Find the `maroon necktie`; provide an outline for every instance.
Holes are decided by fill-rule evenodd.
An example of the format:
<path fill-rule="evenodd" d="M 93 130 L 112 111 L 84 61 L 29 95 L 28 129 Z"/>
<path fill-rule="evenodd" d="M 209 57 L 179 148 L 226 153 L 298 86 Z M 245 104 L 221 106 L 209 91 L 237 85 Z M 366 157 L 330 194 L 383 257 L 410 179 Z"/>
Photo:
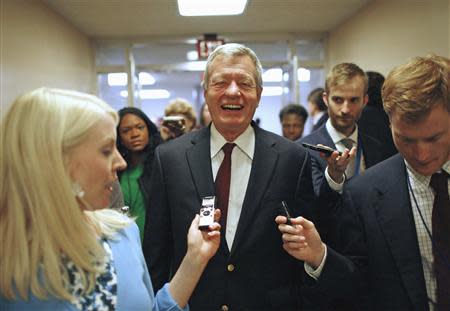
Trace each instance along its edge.
<path fill-rule="evenodd" d="M 430 183 L 435 193 L 432 216 L 432 231 L 433 243 L 434 269 L 437 286 L 436 296 L 437 300 L 437 311 L 450 310 L 450 202 L 448 190 L 448 174 L 443 171 L 442 172 L 433 174 Z"/>
<path fill-rule="evenodd" d="M 217 201 L 217 208 L 221 209 L 221 214 L 220 223 L 223 230 L 225 230 L 227 221 L 227 217 L 229 197 L 230 186 L 231 170 L 231 154 L 233 149 L 236 145 L 233 143 L 227 143 L 221 148 L 224 152 L 225 156 L 219 168 L 216 178 L 215 182 L 215 186 Z"/>

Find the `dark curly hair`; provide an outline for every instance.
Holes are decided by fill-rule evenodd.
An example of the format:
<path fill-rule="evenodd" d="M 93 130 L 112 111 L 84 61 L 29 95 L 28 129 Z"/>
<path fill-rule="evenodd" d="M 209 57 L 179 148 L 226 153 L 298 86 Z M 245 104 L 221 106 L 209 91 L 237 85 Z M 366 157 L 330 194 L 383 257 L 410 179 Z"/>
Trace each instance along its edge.
<path fill-rule="evenodd" d="M 148 117 L 143 111 L 137 108 L 133 107 L 125 107 L 118 111 L 119 117 L 119 121 L 118 125 L 116 129 L 117 133 L 117 147 L 119 152 L 128 164 L 130 159 L 130 152 L 124 145 L 120 136 L 119 130 L 120 124 L 125 115 L 129 114 L 133 114 L 143 120 L 147 127 L 149 135 L 149 141 L 147 145 L 143 150 L 144 154 L 145 152 L 143 167 L 143 173 L 139 180 L 145 185 L 148 185 L 150 180 L 151 173 L 151 169 L 154 152 L 156 148 L 162 141 L 160 134 L 157 127 Z M 121 175 L 121 172 L 119 172 L 119 179 Z"/>

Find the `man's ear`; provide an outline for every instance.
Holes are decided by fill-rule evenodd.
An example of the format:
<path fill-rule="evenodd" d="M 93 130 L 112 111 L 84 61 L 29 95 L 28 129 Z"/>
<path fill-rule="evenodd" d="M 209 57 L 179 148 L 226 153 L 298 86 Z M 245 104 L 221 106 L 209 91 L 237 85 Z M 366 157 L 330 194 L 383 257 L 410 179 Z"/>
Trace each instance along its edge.
<path fill-rule="evenodd" d="M 369 97 L 367 93 L 364 97 L 364 106 L 368 103 Z"/>
<path fill-rule="evenodd" d="M 322 98 L 327 107 L 329 107 L 328 102 L 328 95 L 325 91 L 324 93 L 323 91 Z"/>
<path fill-rule="evenodd" d="M 263 89 L 263 87 L 259 88 L 257 88 L 257 97 L 258 101 L 257 106 L 258 107 L 260 102 L 261 96 Z"/>

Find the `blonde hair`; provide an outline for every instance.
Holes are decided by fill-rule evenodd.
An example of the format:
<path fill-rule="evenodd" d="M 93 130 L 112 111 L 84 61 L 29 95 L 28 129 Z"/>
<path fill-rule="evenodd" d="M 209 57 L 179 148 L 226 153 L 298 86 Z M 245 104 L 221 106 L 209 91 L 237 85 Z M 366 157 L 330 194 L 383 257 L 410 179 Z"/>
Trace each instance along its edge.
<path fill-rule="evenodd" d="M 71 150 L 85 139 L 94 126 L 107 113 L 117 122 L 118 118 L 114 110 L 101 100 L 94 96 L 73 91 L 55 89 L 41 88 L 24 95 L 15 100 L 1 122 L 0 152 L 0 235 L 2 240 L 0 262 L 0 294 L 8 299 L 17 299 L 17 294 L 24 299 L 28 299 L 29 292 L 41 299 L 46 298 L 49 294 L 58 298 L 69 300 L 73 297 L 67 287 L 69 278 L 63 261 L 70 259 L 76 266 L 82 277 L 82 284 L 85 292 L 91 291 L 95 285 L 96 273 L 100 272 L 98 263 L 105 262 L 105 252 L 99 242 L 95 231 L 106 237 L 113 237 L 116 231 L 126 226 L 130 221 L 112 210 L 90 211 L 81 208 L 72 190 L 72 183 L 67 169 Z"/>
<path fill-rule="evenodd" d="M 425 118 L 433 107 L 438 104 L 442 104 L 450 114 L 450 59 L 443 57 L 434 55 L 430 55 L 425 57 L 415 57 L 405 64 L 394 68 L 388 75 L 383 85 L 382 91 L 383 105 L 386 112 L 390 117 L 395 113 L 402 117 L 405 121 L 414 122 Z"/>
<path fill-rule="evenodd" d="M 360 67 L 353 63 L 340 63 L 332 68 L 332 69 L 327 76 L 325 84 L 325 91 L 329 96 L 331 88 L 337 86 L 342 85 L 346 83 L 350 80 L 356 77 L 360 77 L 363 81 L 364 85 L 364 96 L 367 92 L 368 88 L 368 78 L 366 74 Z"/>
<path fill-rule="evenodd" d="M 186 100 L 182 98 L 177 98 L 169 102 L 165 109 L 165 116 L 181 115 L 185 117 L 191 121 L 192 123 L 192 127 L 188 130 L 192 130 L 195 127 L 196 123 L 196 116 L 192 105 Z"/>

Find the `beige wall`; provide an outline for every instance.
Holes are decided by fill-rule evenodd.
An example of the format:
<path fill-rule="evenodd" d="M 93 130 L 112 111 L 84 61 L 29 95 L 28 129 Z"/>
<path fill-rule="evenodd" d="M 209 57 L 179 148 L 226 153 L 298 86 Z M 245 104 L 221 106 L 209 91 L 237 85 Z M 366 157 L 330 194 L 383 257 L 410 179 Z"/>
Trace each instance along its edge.
<path fill-rule="evenodd" d="M 450 57 L 450 24 L 449 20 L 450 8 L 450 0 L 374 0 L 370 4 L 330 33 L 327 41 L 328 69 L 338 63 L 349 61 L 354 62 L 366 70 L 374 70 L 386 75 L 394 67 L 405 62 L 409 58 L 415 56 L 421 56 L 431 53 Z"/>
<path fill-rule="evenodd" d="M 1 37 L 0 46 L 1 70 L 1 108 L 5 107 L 20 94 L 26 91 L 43 86 L 74 89 L 87 92 L 93 91 L 94 79 L 94 51 L 87 37 L 77 30 L 61 17 L 37 0 L 1 0 L 1 6 L 0 33 Z"/>

